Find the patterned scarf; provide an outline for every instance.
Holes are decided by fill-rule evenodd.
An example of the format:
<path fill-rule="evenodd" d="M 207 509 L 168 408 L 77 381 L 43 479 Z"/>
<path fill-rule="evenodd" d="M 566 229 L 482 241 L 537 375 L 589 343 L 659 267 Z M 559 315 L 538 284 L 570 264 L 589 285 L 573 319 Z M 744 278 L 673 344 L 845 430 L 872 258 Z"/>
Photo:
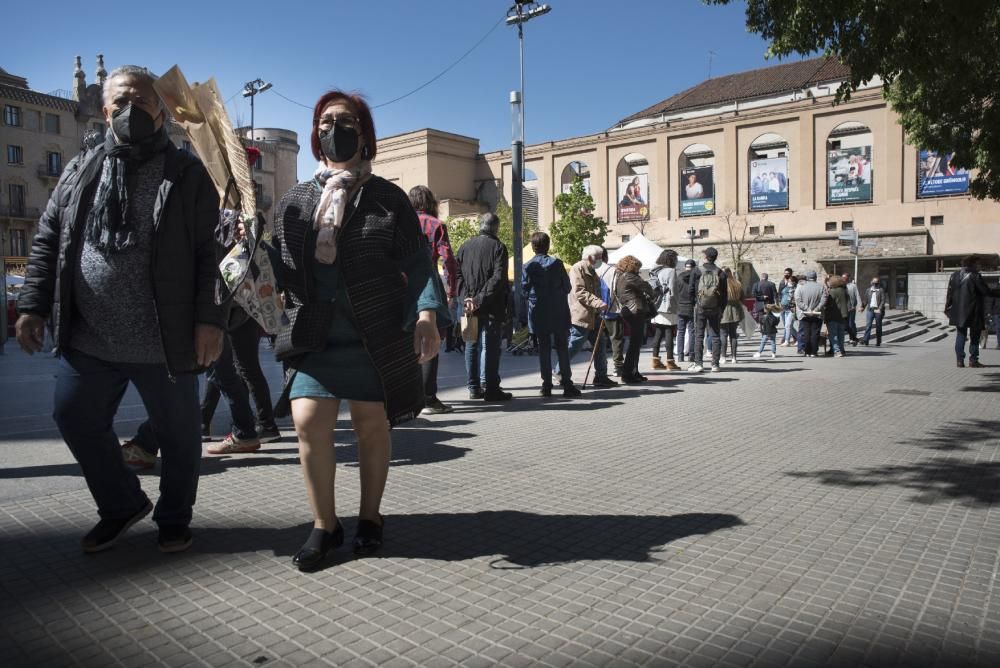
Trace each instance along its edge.
<path fill-rule="evenodd" d="M 349 193 L 356 185 L 365 181 L 371 174 L 371 161 L 363 161 L 359 166 L 352 170 L 331 169 L 321 162 L 315 172 L 315 180 L 324 188 L 315 215 L 314 226 L 318 233 L 315 255 L 316 260 L 324 264 L 332 264 L 337 258 L 337 242 L 340 234 Z"/>
<path fill-rule="evenodd" d="M 105 155 L 94 202 L 88 214 L 86 239 L 105 256 L 124 250 L 134 245 L 134 225 L 130 219 L 129 206 L 129 191 L 134 185 L 135 171 L 139 164 L 164 151 L 169 140 L 165 127 L 161 127 L 153 136 L 138 144 L 116 144 L 112 131 L 107 130 L 104 143 Z"/>

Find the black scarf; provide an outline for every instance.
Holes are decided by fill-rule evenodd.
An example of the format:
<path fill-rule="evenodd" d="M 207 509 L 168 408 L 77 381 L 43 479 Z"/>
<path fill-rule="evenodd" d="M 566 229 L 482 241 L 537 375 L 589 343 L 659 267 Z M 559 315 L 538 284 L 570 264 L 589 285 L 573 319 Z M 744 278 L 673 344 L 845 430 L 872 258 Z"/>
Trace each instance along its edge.
<path fill-rule="evenodd" d="M 138 165 L 164 151 L 169 140 L 165 127 L 161 127 L 155 134 L 138 144 L 117 144 L 109 127 L 104 140 L 105 154 L 95 199 L 88 216 L 86 231 L 86 239 L 105 256 L 124 250 L 134 245 L 134 226 L 129 214 L 129 191 L 135 184 L 135 171 Z"/>

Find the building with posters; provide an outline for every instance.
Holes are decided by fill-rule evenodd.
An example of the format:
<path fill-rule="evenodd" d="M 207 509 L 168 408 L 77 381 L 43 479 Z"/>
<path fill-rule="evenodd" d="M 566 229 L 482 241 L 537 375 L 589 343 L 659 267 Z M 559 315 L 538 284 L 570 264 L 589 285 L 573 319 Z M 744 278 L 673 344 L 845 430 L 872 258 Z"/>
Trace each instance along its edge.
<path fill-rule="evenodd" d="M 22 276 L 38 220 L 65 165 L 80 153 L 85 135 L 103 136 L 107 125 L 103 114 L 102 87 L 107 76 L 103 56 L 98 55 L 94 83 L 88 85 L 79 56 L 76 60 L 71 90 L 43 93 L 30 89 L 26 79 L 0 70 L 0 103 L 4 114 L 0 127 L 0 146 L 5 153 L 0 163 L 0 257 L 8 273 Z M 289 130 L 256 127 L 254 144 L 261 152 L 254 171 L 259 209 L 267 216 L 274 203 L 296 183 L 298 150 L 297 134 Z M 168 133 L 176 145 L 190 150 L 191 146 L 180 128 L 172 123 L 168 127 Z M 249 133 L 244 129 L 240 132 L 245 136 Z"/>
<path fill-rule="evenodd" d="M 1000 246 L 1000 204 L 968 196 L 968 175 L 953 170 L 945 159 L 908 143 L 878 81 L 870 82 L 841 104 L 834 104 L 836 90 L 849 72 L 834 59 L 816 58 L 710 79 L 623 119 L 605 132 L 527 145 L 524 158 L 533 178 L 524 185 L 537 194 L 539 222 L 544 230 L 555 218 L 554 200 L 577 175 L 585 174 L 598 214 L 610 223 L 607 245 L 615 248 L 639 232 L 663 246 L 690 253 L 689 228 L 695 231 L 694 247 L 718 246 L 723 264 L 732 264 L 730 225 L 756 242 L 743 254 L 747 272 L 779 274 L 784 267 L 825 272 L 853 271 L 855 257 L 848 237 L 857 231 L 860 282 L 878 274 L 889 287 L 895 303 L 905 303 L 908 274 L 942 270 L 956 265 L 962 256 L 973 252 L 996 253 Z M 488 210 L 502 195 L 510 201 L 510 150 L 478 153 L 478 141 L 430 129 L 381 139 L 375 172 L 397 181 L 404 189 L 426 182 L 443 201 L 443 216 Z"/>

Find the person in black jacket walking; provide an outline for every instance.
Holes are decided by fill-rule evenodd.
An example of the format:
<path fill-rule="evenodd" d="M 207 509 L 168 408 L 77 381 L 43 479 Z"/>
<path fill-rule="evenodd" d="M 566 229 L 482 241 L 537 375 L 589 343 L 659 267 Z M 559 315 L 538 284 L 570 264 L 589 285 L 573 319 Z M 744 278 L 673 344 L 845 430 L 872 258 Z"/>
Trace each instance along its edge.
<path fill-rule="evenodd" d="M 501 390 L 499 372 L 500 344 L 501 331 L 507 311 L 507 301 L 510 288 L 507 276 L 508 252 L 497 237 L 500 221 L 494 213 L 485 213 L 480 218 L 480 234 L 464 243 L 459 250 L 456 257 L 459 267 L 458 294 L 463 300 L 465 314 L 477 316 L 479 331 L 478 340 L 466 344 L 465 353 L 470 398 L 488 401 L 505 401 L 511 399 L 512 395 Z M 480 377 L 480 354 L 484 352 L 486 387 L 482 388 Z"/>
<path fill-rule="evenodd" d="M 111 548 L 119 537 L 153 509 L 134 472 L 126 468 L 112 424 L 128 382 L 138 389 L 162 452 L 161 494 L 153 516 L 159 527 L 159 547 L 166 552 L 185 550 L 191 543 L 190 522 L 197 489 L 201 447 L 197 375 L 221 354 L 225 310 L 215 304 L 216 252 L 214 233 L 219 215 L 219 196 L 199 159 L 172 146 L 164 127 L 166 114 L 153 88 L 154 75 L 144 68 L 129 65 L 112 71 L 104 87 L 104 112 L 109 127 L 104 142 L 68 164 L 39 222 L 28 261 L 27 278 L 19 300 L 18 341 L 29 354 L 41 350 L 43 322 L 49 318 L 61 360 L 56 382 L 54 417 L 62 435 L 81 468 L 102 519 L 81 541 L 85 553 Z"/>
<path fill-rule="evenodd" d="M 979 272 L 977 257 L 973 255 L 963 259 L 961 269 L 951 275 L 947 290 L 945 312 L 951 325 L 956 327 L 955 349 L 958 367 L 965 367 L 965 349 L 967 340 L 969 345 L 969 367 L 978 368 L 983 366 L 979 361 L 979 346 L 982 332 L 986 324 L 986 299 L 1000 296 L 1000 289 L 992 289 L 987 285 Z"/>

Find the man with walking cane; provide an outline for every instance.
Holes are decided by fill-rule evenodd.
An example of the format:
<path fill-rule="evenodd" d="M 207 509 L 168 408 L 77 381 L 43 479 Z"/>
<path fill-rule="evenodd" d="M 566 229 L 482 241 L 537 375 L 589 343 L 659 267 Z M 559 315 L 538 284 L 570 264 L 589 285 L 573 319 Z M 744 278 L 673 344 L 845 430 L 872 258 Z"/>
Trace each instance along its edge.
<path fill-rule="evenodd" d="M 601 297 L 601 282 L 596 272 L 595 265 L 602 260 L 603 250 L 600 246 L 590 245 L 583 249 L 582 260 L 573 265 L 570 271 L 570 280 L 571 290 L 568 297 L 571 317 L 569 348 L 570 356 L 581 349 L 584 341 L 588 340 L 592 343 L 594 352 L 590 361 L 596 368 L 593 386 L 600 388 L 614 387 L 619 384 L 607 375 L 607 358 L 604 345 L 604 320 L 601 316 L 610 307 Z M 589 376 L 590 364 L 586 374 Z M 584 386 L 587 380 L 585 376 Z"/>

